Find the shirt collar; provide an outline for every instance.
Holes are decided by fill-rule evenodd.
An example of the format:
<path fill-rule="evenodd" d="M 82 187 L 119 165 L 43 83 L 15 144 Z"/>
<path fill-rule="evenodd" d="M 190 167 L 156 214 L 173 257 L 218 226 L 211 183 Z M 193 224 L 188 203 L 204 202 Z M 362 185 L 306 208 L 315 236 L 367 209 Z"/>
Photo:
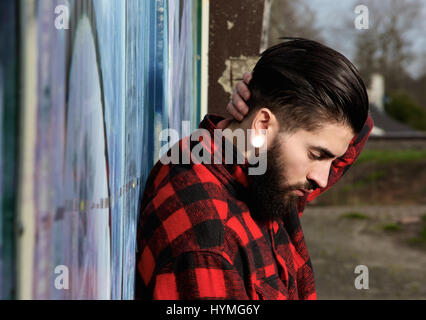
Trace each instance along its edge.
<path fill-rule="evenodd" d="M 216 140 L 216 141 L 220 140 L 222 144 L 222 152 L 218 155 L 222 158 L 220 164 L 214 164 L 212 161 L 212 164 L 224 173 L 229 179 L 231 183 L 236 183 L 244 188 L 248 188 L 248 172 L 249 164 L 247 160 L 241 153 L 233 144 L 232 142 L 221 134 L 219 139 Z M 225 118 L 218 115 L 212 114 L 206 114 L 204 118 L 199 125 L 199 129 L 203 129 L 207 130 L 210 134 L 211 140 L 211 148 L 205 148 L 210 152 L 216 149 L 215 141 L 214 137 L 215 131 L 213 130 L 218 129 L 217 123 L 225 119 Z M 232 144 L 233 153 L 233 157 L 234 161 L 230 164 L 225 163 L 225 144 Z M 244 163 L 238 163 L 236 159 L 244 159 Z M 214 155 L 212 155 L 213 160 Z"/>

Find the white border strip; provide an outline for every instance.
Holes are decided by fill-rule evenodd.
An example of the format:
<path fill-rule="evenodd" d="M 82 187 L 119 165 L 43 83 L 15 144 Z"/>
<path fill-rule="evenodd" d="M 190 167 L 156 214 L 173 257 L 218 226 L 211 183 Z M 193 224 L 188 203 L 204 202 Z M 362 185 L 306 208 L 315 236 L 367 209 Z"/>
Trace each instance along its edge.
<path fill-rule="evenodd" d="M 210 0 L 202 0 L 202 31 L 201 38 L 202 36 L 201 53 L 201 101 L 200 120 L 202 120 L 208 111 L 208 64 L 209 54 L 208 56 L 209 48 L 209 14 Z"/>
<path fill-rule="evenodd" d="M 19 122 L 20 124 L 19 130 L 21 134 L 19 142 L 20 157 L 19 162 L 17 214 L 18 214 L 17 251 L 17 299 L 32 299 L 33 279 L 35 232 L 34 182 L 34 174 L 36 135 L 37 87 L 37 26 L 35 16 L 35 12 L 36 8 L 34 0 L 21 0 L 20 8 L 21 8 L 20 16 L 21 20 L 21 51 L 19 57 L 22 68 L 20 75 L 20 85 L 21 89 L 20 98 L 21 109 Z"/>

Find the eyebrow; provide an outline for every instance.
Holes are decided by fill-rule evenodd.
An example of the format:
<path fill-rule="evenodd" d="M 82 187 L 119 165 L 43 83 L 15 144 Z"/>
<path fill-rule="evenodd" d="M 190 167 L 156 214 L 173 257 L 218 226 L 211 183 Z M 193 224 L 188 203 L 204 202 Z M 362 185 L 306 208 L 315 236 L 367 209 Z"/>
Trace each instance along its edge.
<path fill-rule="evenodd" d="M 322 153 L 326 155 L 327 158 L 333 158 L 338 156 L 335 156 L 332 152 L 325 148 L 318 146 L 309 146 L 309 148 Z"/>

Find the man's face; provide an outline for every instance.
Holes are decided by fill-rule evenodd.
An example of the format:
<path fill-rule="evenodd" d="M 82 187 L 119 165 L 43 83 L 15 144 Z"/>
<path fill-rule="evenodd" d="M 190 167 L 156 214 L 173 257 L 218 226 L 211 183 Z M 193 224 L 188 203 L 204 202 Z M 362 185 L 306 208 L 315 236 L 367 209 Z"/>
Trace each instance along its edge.
<path fill-rule="evenodd" d="M 350 127 L 340 124 L 325 124 L 319 129 L 311 132 L 301 129 L 292 134 L 284 133 L 278 134 L 267 151 L 267 169 L 264 175 L 249 175 L 250 208 L 255 217 L 261 220 L 268 220 L 280 218 L 287 213 L 294 209 L 297 198 L 318 187 L 323 188 L 327 186 L 330 167 L 333 160 L 344 155 L 350 142 L 354 135 Z"/>

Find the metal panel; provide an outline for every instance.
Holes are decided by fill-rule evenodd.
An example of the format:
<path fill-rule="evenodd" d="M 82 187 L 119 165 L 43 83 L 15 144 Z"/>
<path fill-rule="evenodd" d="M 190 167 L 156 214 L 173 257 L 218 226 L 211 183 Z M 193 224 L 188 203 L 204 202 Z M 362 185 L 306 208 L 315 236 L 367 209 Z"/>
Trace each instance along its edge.
<path fill-rule="evenodd" d="M 23 55 L 23 116 L 22 147 L 20 186 L 21 193 L 20 220 L 24 230 L 20 238 L 20 297 L 42 299 L 132 299 L 134 294 L 136 227 L 139 203 L 145 181 L 158 156 L 161 145 L 158 132 L 167 127 L 178 128 L 182 120 L 195 120 L 193 127 L 198 126 L 199 116 L 198 98 L 200 89 L 196 58 L 197 24 L 193 24 L 197 6 L 195 1 L 149 0 L 72 0 L 28 1 L 22 11 L 26 22 L 21 25 L 27 35 L 22 39 Z M 60 4 L 69 9 L 69 29 L 61 29 L 55 24 Z M 63 268 L 68 270 L 69 281 L 67 289 Z"/>
<path fill-rule="evenodd" d="M 0 42 L 2 49 L 0 52 L 0 299 L 12 299 L 15 295 L 15 243 L 14 239 L 15 209 L 16 165 L 18 139 L 17 141 L 18 91 L 18 24 L 18 6 L 16 1 L 0 1 Z"/>

